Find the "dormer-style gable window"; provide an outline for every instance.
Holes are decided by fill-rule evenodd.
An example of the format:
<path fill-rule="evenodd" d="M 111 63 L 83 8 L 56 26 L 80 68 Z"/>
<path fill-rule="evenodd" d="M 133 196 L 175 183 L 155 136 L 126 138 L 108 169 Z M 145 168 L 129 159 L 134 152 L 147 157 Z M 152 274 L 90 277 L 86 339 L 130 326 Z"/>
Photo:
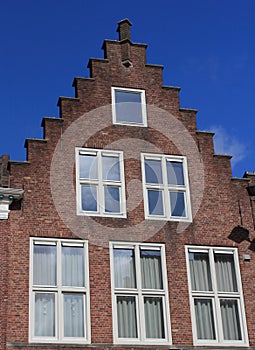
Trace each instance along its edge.
<path fill-rule="evenodd" d="M 104 150 L 83 148 L 76 148 L 76 178 L 77 200 L 77 214 L 80 215 L 98 216 L 115 217 L 126 217 L 125 192 L 124 169 L 123 152 L 119 151 Z"/>
<path fill-rule="evenodd" d="M 188 177 L 187 162 L 186 157 L 182 156 L 178 156 L 157 154 L 141 154 L 142 166 L 143 184 L 144 202 L 145 218 L 150 219 L 157 219 L 173 221 L 184 221 L 191 222 L 192 219 Z"/>
<path fill-rule="evenodd" d="M 116 87 L 112 87 L 112 106 L 113 124 L 118 124 L 140 126 L 146 127 L 147 125 L 146 105 L 145 96 L 145 90 L 133 89 L 122 88 Z"/>

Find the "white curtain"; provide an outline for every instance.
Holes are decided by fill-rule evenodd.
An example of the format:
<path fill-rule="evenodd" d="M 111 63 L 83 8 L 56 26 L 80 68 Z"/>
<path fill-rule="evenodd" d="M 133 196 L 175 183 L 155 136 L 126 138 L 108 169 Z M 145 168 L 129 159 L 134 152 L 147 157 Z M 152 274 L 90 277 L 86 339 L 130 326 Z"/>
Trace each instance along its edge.
<path fill-rule="evenodd" d="M 145 297 L 144 300 L 145 323 L 146 327 L 146 338 L 154 338 L 161 339 L 165 337 L 164 328 L 163 316 L 162 299 L 161 297 Z"/>
<path fill-rule="evenodd" d="M 194 300 L 195 306 L 196 323 L 197 329 L 197 338 L 200 339 L 215 339 L 214 319 L 213 318 L 212 300 L 208 299 L 196 299 Z"/>
<path fill-rule="evenodd" d="M 222 300 L 221 299 L 220 304 L 222 319 L 224 338 L 226 340 L 240 340 L 242 339 L 240 326 L 240 322 L 238 308 L 237 301 L 235 300 Z"/>
<path fill-rule="evenodd" d="M 47 285 L 56 286 L 56 246 L 46 245 L 34 245 L 33 268 L 33 285 Z"/>
<path fill-rule="evenodd" d="M 191 280 L 192 290 L 199 291 L 208 291 L 212 290 L 211 278 L 208 253 L 189 253 L 190 273 Z"/>
<path fill-rule="evenodd" d="M 85 283 L 84 278 L 84 248 L 82 247 L 74 247 L 62 246 L 62 285 L 65 286 L 70 286 L 83 287 Z"/>
<path fill-rule="evenodd" d="M 67 337 L 84 337 L 84 299 L 83 295 L 73 294 L 64 294 L 64 336 Z"/>
<path fill-rule="evenodd" d="M 217 281 L 217 285 L 218 291 L 229 292 L 237 292 L 237 285 L 235 271 L 233 256 L 234 255 L 224 254 L 217 254 L 219 253 L 215 254 L 215 266 Z"/>
<path fill-rule="evenodd" d="M 55 295 L 52 293 L 35 293 L 35 317 L 34 332 L 35 336 L 43 336 L 54 337 L 55 335 Z"/>
<path fill-rule="evenodd" d="M 118 296 L 117 299 L 117 307 L 118 329 L 118 337 L 123 338 L 137 338 L 137 333 L 136 314 L 136 310 L 135 297 L 131 296 Z"/>
<path fill-rule="evenodd" d="M 114 249 L 114 272 L 115 288 L 136 288 L 135 267 L 134 249 Z"/>
<path fill-rule="evenodd" d="M 161 289 L 163 288 L 162 281 L 162 277 L 161 260 L 160 251 L 145 250 L 141 250 L 140 252 L 141 264 L 142 286 L 142 288 L 147 289 Z"/>

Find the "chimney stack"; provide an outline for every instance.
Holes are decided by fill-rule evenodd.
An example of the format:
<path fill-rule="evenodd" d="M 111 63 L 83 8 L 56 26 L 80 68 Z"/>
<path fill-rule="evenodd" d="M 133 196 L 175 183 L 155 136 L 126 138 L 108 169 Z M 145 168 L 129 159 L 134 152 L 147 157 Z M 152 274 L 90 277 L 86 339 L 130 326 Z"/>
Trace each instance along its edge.
<path fill-rule="evenodd" d="M 130 40 L 130 28 L 132 25 L 132 24 L 128 19 L 124 19 L 119 22 L 118 21 L 118 26 L 117 31 L 119 34 L 119 41 L 126 40 Z"/>

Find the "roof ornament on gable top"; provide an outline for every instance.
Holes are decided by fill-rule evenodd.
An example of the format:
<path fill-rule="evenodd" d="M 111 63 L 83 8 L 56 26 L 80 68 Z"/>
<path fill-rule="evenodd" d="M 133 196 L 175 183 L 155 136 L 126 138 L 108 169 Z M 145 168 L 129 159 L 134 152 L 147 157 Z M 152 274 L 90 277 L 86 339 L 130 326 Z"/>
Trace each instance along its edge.
<path fill-rule="evenodd" d="M 132 24 L 127 18 L 118 22 L 118 26 L 117 31 L 119 34 L 119 41 L 126 40 L 128 39 L 129 40 L 131 39 L 130 34 L 130 28 L 132 25 Z"/>
<path fill-rule="evenodd" d="M 128 19 L 124 19 L 118 22 L 118 26 L 117 31 L 119 34 L 119 40 L 121 43 L 121 52 L 122 64 L 127 68 L 132 66 L 131 58 L 130 45 L 131 42 L 130 37 L 130 28 L 132 24 Z"/>

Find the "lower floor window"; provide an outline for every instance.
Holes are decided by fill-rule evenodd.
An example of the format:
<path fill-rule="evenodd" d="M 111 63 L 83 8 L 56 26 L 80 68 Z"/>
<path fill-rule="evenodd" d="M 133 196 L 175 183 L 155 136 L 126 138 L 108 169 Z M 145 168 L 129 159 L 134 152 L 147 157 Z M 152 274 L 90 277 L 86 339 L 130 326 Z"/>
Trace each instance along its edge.
<path fill-rule="evenodd" d="M 215 344 L 234 345 L 247 344 L 247 334 L 240 275 L 238 261 L 237 250 L 233 248 L 193 247 L 186 247 L 187 261 L 189 276 L 189 283 L 191 310 L 193 325 L 193 330 L 194 342 L 198 344 Z"/>
<path fill-rule="evenodd" d="M 143 300 L 144 316 L 145 334 L 147 339 L 165 339 L 164 319 L 162 299 L 161 297 L 144 297 Z M 118 336 L 121 338 L 138 338 L 137 319 L 136 298 L 131 296 L 117 296 L 117 307 L 118 329 Z"/>
<path fill-rule="evenodd" d="M 48 293 L 34 292 L 34 335 L 37 337 L 56 337 L 56 327 L 55 327 L 57 319 L 56 314 L 56 309 L 58 305 L 63 311 L 63 322 L 64 326 L 63 333 L 64 337 L 79 338 L 84 338 L 85 334 L 84 324 L 85 326 L 84 317 L 84 294 L 75 295 L 77 294 L 67 294 L 65 293 L 58 295 L 55 293 Z M 59 298 L 63 300 L 58 301 Z"/>
<path fill-rule="evenodd" d="M 88 274 L 88 263 L 87 242 L 83 241 L 78 241 L 32 238 L 31 243 L 30 266 L 30 340 L 37 342 L 89 342 L 90 335 L 89 318 L 89 297 Z"/>
<path fill-rule="evenodd" d="M 115 243 L 111 243 L 111 259 L 113 314 L 114 323 L 113 328 L 115 343 L 158 343 L 156 344 L 170 342 L 169 315 L 169 308 L 167 288 L 167 281 L 164 246 L 159 244 L 141 244 L 135 243 L 129 244 Z"/>

